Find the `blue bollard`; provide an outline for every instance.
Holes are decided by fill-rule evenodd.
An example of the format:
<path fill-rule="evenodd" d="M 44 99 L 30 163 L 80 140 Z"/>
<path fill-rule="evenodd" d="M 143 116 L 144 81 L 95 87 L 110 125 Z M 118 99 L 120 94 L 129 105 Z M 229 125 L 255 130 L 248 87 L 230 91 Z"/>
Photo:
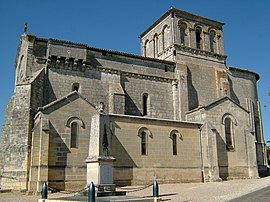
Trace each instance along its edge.
<path fill-rule="evenodd" d="M 41 195 L 42 195 L 42 199 L 47 199 L 48 197 L 48 188 L 46 182 L 44 182 L 42 186 L 42 190 Z"/>
<path fill-rule="evenodd" d="M 93 182 L 91 182 L 90 186 L 89 184 L 88 193 L 88 202 L 95 202 L 95 187 Z"/>
<path fill-rule="evenodd" d="M 156 180 L 153 185 L 153 197 L 157 197 L 158 199 L 159 195 L 159 190 L 158 183 Z"/>

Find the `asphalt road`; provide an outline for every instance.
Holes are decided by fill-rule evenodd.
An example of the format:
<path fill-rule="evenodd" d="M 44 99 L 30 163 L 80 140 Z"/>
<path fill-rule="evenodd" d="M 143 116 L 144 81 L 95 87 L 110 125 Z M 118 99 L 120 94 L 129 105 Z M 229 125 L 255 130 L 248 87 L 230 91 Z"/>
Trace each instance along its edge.
<path fill-rule="evenodd" d="M 266 187 L 257 191 L 251 193 L 240 197 L 229 201 L 230 202 L 270 202 L 270 186 L 269 186 L 267 187 Z"/>

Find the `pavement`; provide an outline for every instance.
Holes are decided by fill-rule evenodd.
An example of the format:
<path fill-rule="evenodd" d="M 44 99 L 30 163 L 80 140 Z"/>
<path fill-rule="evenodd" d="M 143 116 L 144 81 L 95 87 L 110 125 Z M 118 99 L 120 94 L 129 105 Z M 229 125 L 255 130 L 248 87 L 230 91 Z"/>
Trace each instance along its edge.
<path fill-rule="evenodd" d="M 179 202 L 217 202 L 228 201 L 232 200 L 237 201 L 240 196 L 243 199 L 251 199 L 254 194 L 255 197 L 255 193 L 260 193 L 260 191 L 269 188 L 270 190 L 270 177 L 263 177 L 265 178 L 252 179 L 234 180 L 219 182 L 197 183 L 166 184 L 159 184 L 159 194 L 162 200 L 162 201 Z M 29 195 L 19 192 L 0 193 L 0 201 L 6 201 L 11 202 L 15 201 L 26 202 L 37 202 L 40 197 L 41 196 Z M 49 199 L 64 199 L 71 198 L 74 200 L 76 197 L 82 199 L 79 201 L 85 201 L 87 197 L 77 196 L 76 194 L 51 193 L 47 194 Z M 148 197 L 152 196 L 152 186 L 147 188 L 139 191 L 133 192 L 127 192 L 127 197 Z M 123 187 L 131 191 L 134 189 L 138 188 L 138 186 Z M 265 201 L 270 201 L 270 199 L 265 198 Z"/>

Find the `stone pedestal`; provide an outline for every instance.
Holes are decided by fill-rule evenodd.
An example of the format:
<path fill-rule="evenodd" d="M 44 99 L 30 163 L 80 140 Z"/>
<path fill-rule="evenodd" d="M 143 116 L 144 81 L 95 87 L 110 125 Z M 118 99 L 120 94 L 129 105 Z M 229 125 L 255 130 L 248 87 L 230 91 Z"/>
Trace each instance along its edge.
<path fill-rule="evenodd" d="M 113 183 L 113 163 L 115 160 L 116 159 L 110 156 L 89 156 L 86 160 L 85 162 L 87 163 L 87 184 L 90 184 L 92 181 L 95 185 L 99 186 L 106 185 L 112 185 Z"/>

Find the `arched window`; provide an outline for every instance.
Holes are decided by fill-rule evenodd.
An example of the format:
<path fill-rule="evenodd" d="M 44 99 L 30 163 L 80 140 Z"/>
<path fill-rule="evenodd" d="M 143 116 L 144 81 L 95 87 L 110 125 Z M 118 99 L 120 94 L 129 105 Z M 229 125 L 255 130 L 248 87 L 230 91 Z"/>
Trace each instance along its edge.
<path fill-rule="evenodd" d="M 148 115 L 148 94 L 143 94 L 142 102 L 143 114 L 144 116 Z"/>
<path fill-rule="evenodd" d="M 186 35 L 186 31 L 187 27 L 186 23 L 183 23 L 183 21 L 180 25 L 180 41 L 181 45 L 185 45 L 186 43 L 186 39 L 185 41 Z"/>
<path fill-rule="evenodd" d="M 230 117 L 226 117 L 224 121 L 225 133 L 226 142 L 226 146 L 228 150 L 233 150 L 234 148 L 234 140 L 233 142 L 234 132 L 233 123 Z"/>
<path fill-rule="evenodd" d="M 177 155 L 177 136 L 174 132 L 172 135 L 172 141 L 173 155 Z"/>
<path fill-rule="evenodd" d="M 153 137 L 152 133 L 147 129 L 149 128 L 143 127 L 138 130 L 138 135 L 140 138 L 141 156 L 142 155 L 147 155 L 148 153 L 148 137 L 153 138 Z"/>
<path fill-rule="evenodd" d="M 141 155 L 147 155 L 147 135 L 145 131 L 142 131 L 141 134 Z"/>
<path fill-rule="evenodd" d="M 196 41 L 196 45 L 197 49 L 201 49 L 202 44 L 200 43 L 202 43 L 201 40 L 201 33 L 202 31 L 200 27 L 198 27 L 195 29 Z"/>
<path fill-rule="evenodd" d="M 77 123 L 76 122 L 72 122 L 71 125 L 71 143 L 70 147 L 72 148 L 76 148 L 78 147 L 77 143 L 78 133 L 79 128 Z"/>
<path fill-rule="evenodd" d="M 72 87 L 72 91 L 77 91 L 78 93 L 79 89 L 79 83 L 73 83 Z"/>
<path fill-rule="evenodd" d="M 147 40 L 145 41 L 144 50 L 144 56 L 147 57 L 148 55 L 148 53 L 149 49 L 148 51 L 149 47 L 148 48 L 149 44 L 149 40 Z"/>
<path fill-rule="evenodd" d="M 177 155 L 177 151 L 178 145 L 177 147 L 178 142 L 178 138 L 177 137 L 179 137 L 179 139 L 183 141 L 183 137 L 182 136 L 179 132 L 178 130 L 172 130 L 170 133 L 170 138 L 172 142 L 172 153 L 173 155 Z"/>
<path fill-rule="evenodd" d="M 215 48 L 216 40 L 215 42 L 216 38 L 215 40 L 216 34 L 217 33 L 213 30 L 211 30 L 209 34 L 210 36 L 210 50 L 211 52 L 215 52 Z"/>
<path fill-rule="evenodd" d="M 153 45 L 153 49 L 154 57 L 158 56 L 158 43 L 159 45 L 158 40 L 158 36 L 156 33 L 154 36 Z"/>
<path fill-rule="evenodd" d="M 167 34 L 168 30 L 168 26 L 166 24 L 163 28 L 162 33 L 162 50 L 165 50 L 167 48 L 168 40 L 168 32 Z"/>

